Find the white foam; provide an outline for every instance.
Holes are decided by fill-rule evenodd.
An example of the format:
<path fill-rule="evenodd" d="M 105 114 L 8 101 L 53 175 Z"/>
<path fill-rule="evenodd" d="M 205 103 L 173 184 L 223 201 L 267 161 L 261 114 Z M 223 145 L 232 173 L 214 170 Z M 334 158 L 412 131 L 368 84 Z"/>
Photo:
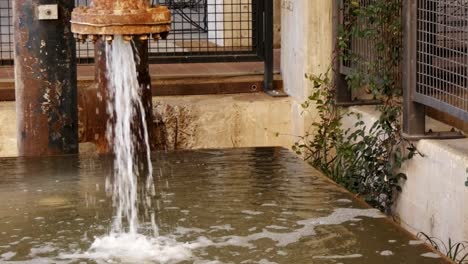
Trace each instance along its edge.
<path fill-rule="evenodd" d="M 1 255 L 0 256 L 3 260 L 9 260 L 15 256 L 16 256 L 17 253 L 15 252 L 7 252 Z"/>
<path fill-rule="evenodd" d="M 440 258 L 442 257 L 438 254 L 433 252 L 429 252 L 427 253 L 421 254 L 422 257 L 431 258 Z"/>
<path fill-rule="evenodd" d="M 262 259 L 257 263 L 260 264 L 277 264 L 277 262 L 273 262 L 266 259 Z"/>
<path fill-rule="evenodd" d="M 395 254 L 391 251 L 389 250 L 385 250 L 381 252 L 380 251 L 380 255 L 385 256 L 391 256 Z"/>
<path fill-rule="evenodd" d="M 276 207 L 279 205 L 275 203 L 265 203 L 260 206 L 265 207 Z"/>
<path fill-rule="evenodd" d="M 286 256 L 287 254 L 287 252 L 279 250 L 278 252 L 277 250 L 277 254 L 281 256 Z"/>
<path fill-rule="evenodd" d="M 88 251 L 83 253 L 65 254 L 59 256 L 63 259 L 88 259 L 96 261 L 114 261 L 124 263 L 177 263 L 183 261 L 189 261 L 193 257 L 192 252 L 196 249 L 213 245 L 213 242 L 204 237 L 199 237 L 195 242 L 183 243 L 177 242 L 174 238 L 161 236 L 157 237 L 149 237 L 139 234 L 112 234 L 108 236 L 97 238 Z"/>
<path fill-rule="evenodd" d="M 338 199 L 337 202 L 342 203 L 352 203 L 352 201 L 348 199 Z"/>
<path fill-rule="evenodd" d="M 345 259 L 360 258 L 364 256 L 360 254 L 351 254 L 349 255 L 339 255 L 321 256 L 314 256 L 313 259 Z"/>
<path fill-rule="evenodd" d="M 58 261 L 54 259 L 48 258 L 35 258 L 31 260 L 15 261 L 5 261 L 7 260 L 0 262 L 3 264 L 52 264 L 50 263 L 59 264 L 70 264 L 74 262 L 70 261 Z"/>
<path fill-rule="evenodd" d="M 269 225 L 271 226 L 267 226 L 266 228 L 278 230 L 284 230 L 289 228 L 281 226 L 275 225 Z"/>
<path fill-rule="evenodd" d="M 224 243 L 218 243 L 218 245 L 227 246 L 227 245 L 254 248 L 255 246 L 249 242 L 266 238 L 277 242 L 277 247 L 283 247 L 299 241 L 302 237 L 306 237 L 315 235 L 315 227 L 322 225 L 339 225 L 346 222 L 355 220 L 359 217 L 381 218 L 385 218 L 385 216 L 375 209 L 364 209 L 342 208 L 337 208 L 331 215 L 324 217 L 298 221 L 297 224 L 304 226 L 291 232 L 281 233 L 277 233 L 264 229 L 261 232 L 252 234 L 247 236 L 230 236 L 224 237 Z"/>
<path fill-rule="evenodd" d="M 409 245 L 420 245 L 425 243 L 424 241 L 420 240 L 411 240 L 410 242 L 409 240 Z"/>
<path fill-rule="evenodd" d="M 28 255 L 33 257 L 39 255 L 53 252 L 57 250 L 58 249 L 49 244 L 46 244 L 46 245 L 39 247 L 35 247 L 30 249 L 30 254 Z"/>
<path fill-rule="evenodd" d="M 225 224 L 227 225 L 210 226 L 211 229 L 218 230 L 232 231 L 235 230 L 230 224 Z"/>
<path fill-rule="evenodd" d="M 263 214 L 263 212 L 248 210 L 243 210 L 242 212 L 243 214 L 252 215 L 259 215 Z"/>
<path fill-rule="evenodd" d="M 192 233 L 200 233 L 204 232 L 204 230 L 199 228 L 189 228 L 178 226 L 175 231 L 174 233 L 180 235 L 184 236 L 184 235 Z"/>

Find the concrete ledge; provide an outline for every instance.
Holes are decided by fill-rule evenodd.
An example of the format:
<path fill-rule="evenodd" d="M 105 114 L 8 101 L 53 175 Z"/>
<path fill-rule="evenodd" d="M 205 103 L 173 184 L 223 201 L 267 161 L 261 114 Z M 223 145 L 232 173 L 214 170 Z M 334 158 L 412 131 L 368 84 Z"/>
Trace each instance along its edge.
<path fill-rule="evenodd" d="M 174 147 L 184 149 L 246 147 L 259 146 L 279 146 L 288 147 L 292 145 L 293 139 L 290 135 L 293 122 L 291 118 L 291 98 L 274 98 L 262 93 L 255 94 L 214 95 L 194 96 L 176 96 L 154 97 L 153 102 L 159 130 L 165 132 L 166 136 L 159 136 L 167 142 L 163 142 L 170 150 Z"/>
<path fill-rule="evenodd" d="M 211 95 L 183 96 L 172 96 L 154 97 L 153 100 L 159 141 L 169 149 L 225 148 L 236 147 L 277 146 L 290 147 L 293 143 L 294 137 L 291 136 L 291 130 L 294 118 L 292 118 L 292 103 L 290 98 L 274 98 L 262 93 L 255 93 L 251 94 Z M 16 136 L 16 118 L 14 102 L 0 102 L 0 152 L 0 157 L 12 157 L 17 156 Z M 80 151 L 93 151 L 93 147 L 88 144 L 80 144 Z"/>
<path fill-rule="evenodd" d="M 442 239 L 445 243 L 450 238 L 455 242 L 468 240 L 468 188 L 464 185 L 468 178 L 468 139 L 459 139 L 455 140 L 421 140 L 415 144 L 424 157 L 418 156 L 405 164 L 403 172 L 407 174 L 408 179 L 402 183 L 403 191 L 399 196 L 396 202 L 395 209 L 396 218 L 400 220 L 402 226 L 414 234 L 421 232 Z M 378 112 L 370 105 L 365 107 L 351 107 L 350 111 L 362 114 L 362 119 L 369 128 L 378 119 Z M 427 125 L 435 130 L 447 130 L 451 128 L 446 125 L 428 118 Z M 347 117 L 343 122 L 344 128 L 354 128 L 355 119 Z"/>
<path fill-rule="evenodd" d="M 0 102 L 0 157 L 14 157 L 18 155 L 17 147 L 16 130 L 16 111 L 14 102 Z"/>

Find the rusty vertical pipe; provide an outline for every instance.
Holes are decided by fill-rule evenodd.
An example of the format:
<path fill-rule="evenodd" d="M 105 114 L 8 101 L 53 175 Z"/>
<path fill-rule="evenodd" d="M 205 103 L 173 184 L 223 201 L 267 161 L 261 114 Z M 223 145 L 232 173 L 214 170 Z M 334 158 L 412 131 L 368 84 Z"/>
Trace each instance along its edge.
<path fill-rule="evenodd" d="M 70 154 L 78 153 L 78 127 L 77 104 L 76 61 L 75 41 L 70 26 L 71 13 L 74 6 L 74 1 L 30 0 L 15 0 L 13 6 L 13 13 L 15 37 L 15 65 L 16 103 L 18 126 L 18 142 L 19 156 L 36 156 Z M 45 20 L 39 20 L 39 9 L 46 3 L 57 5 L 57 18 L 46 17 L 55 12 L 47 11 Z"/>
<path fill-rule="evenodd" d="M 79 102 L 80 142 L 93 142 L 95 145 L 98 153 L 109 153 L 109 145 L 106 136 L 106 132 L 109 116 L 107 112 L 108 86 L 106 63 L 105 41 L 101 39 L 98 39 L 95 44 L 95 82 L 87 87 L 81 88 Z"/>
<path fill-rule="evenodd" d="M 93 142 L 96 146 L 98 153 L 109 153 L 111 150 L 106 135 L 107 124 L 109 123 L 109 115 L 106 111 L 107 109 L 106 105 L 108 101 L 108 86 L 106 62 L 106 47 L 104 40 L 98 40 L 95 45 L 95 83 L 84 89 L 80 99 L 82 107 L 80 110 L 80 125 L 81 129 L 80 138 L 81 142 Z M 138 74 L 138 81 L 142 91 L 141 97 L 143 103 L 148 131 L 149 141 L 153 143 L 152 136 L 152 129 L 153 131 L 151 80 L 149 71 L 148 60 L 148 41 L 134 38 L 134 50 L 136 66 L 136 70 Z M 140 114 L 137 110 L 138 116 L 134 122 L 134 134 L 138 139 L 139 142 L 143 142 L 143 128 L 140 121 Z M 138 148 L 137 151 L 143 151 Z"/>
<path fill-rule="evenodd" d="M 153 115 L 152 110 L 153 106 L 152 102 L 152 98 L 151 79 L 149 70 L 148 55 L 148 40 L 141 40 L 135 37 L 134 42 L 134 51 L 139 83 L 142 92 L 141 97 L 144 109 L 146 119 L 146 123 L 148 130 L 148 135 L 150 144 L 152 149 L 154 149 L 153 130 Z M 139 129 L 142 129 L 141 125 Z"/>

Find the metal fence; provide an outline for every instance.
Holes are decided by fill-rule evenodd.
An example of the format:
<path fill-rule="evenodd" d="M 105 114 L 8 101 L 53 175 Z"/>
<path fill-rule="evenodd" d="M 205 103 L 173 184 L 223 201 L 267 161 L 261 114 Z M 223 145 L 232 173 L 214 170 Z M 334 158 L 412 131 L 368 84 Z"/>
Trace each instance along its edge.
<path fill-rule="evenodd" d="M 436 109 L 457 118 L 468 122 L 468 0 L 418 0 L 413 3 L 406 3 L 405 9 L 406 33 L 405 41 L 406 59 L 405 65 L 406 111 L 406 131 L 410 134 L 419 134 L 424 133 L 424 111 L 426 106 Z"/>
<path fill-rule="evenodd" d="M 163 5 L 168 6 L 172 13 L 172 30 L 167 39 L 156 42 L 150 40 L 149 51 L 151 63 L 195 62 L 238 61 L 262 61 L 265 56 L 264 38 L 265 34 L 265 16 L 274 15 L 265 13 L 265 3 L 269 4 L 272 0 L 157 0 L 150 0 L 153 5 Z M 0 65 L 8 65 L 13 64 L 13 51 L 12 0 L 0 0 Z M 94 45 L 90 43 L 77 43 L 77 57 L 79 63 L 92 63 L 94 55 Z M 88 5 L 91 0 L 75 0 L 76 5 Z"/>
<path fill-rule="evenodd" d="M 13 31 L 12 18 L 11 20 L 12 14 L 12 6 L 13 0 L 0 0 L 0 65 L 9 65 L 13 64 Z"/>
<path fill-rule="evenodd" d="M 348 84 L 347 77 L 358 71 L 361 75 L 372 74 L 374 67 L 381 66 L 381 57 L 376 48 L 377 42 L 373 37 L 365 36 L 359 37 L 355 33 L 346 41 L 347 49 L 343 50 L 339 60 L 335 66 L 338 70 L 337 73 L 337 104 L 343 106 L 378 104 L 381 101 L 370 99 L 362 100 L 352 97 L 352 92 Z M 367 18 L 357 16 L 351 12 L 353 5 L 357 5 L 363 9 L 368 7 L 377 0 L 360 0 L 356 1 L 348 0 L 340 0 L 335 4 L 336 22 L 343 30 L 353 30 L 364 31 L 371 26 Z M 338 40 L 338 29 L 335 34 Z"/>

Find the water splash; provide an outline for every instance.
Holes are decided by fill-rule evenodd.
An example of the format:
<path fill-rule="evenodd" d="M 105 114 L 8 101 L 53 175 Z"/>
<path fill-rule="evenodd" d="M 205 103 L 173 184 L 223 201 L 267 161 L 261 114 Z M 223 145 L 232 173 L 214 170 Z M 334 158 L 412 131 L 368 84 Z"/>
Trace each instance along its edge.
<path fill-rule="evenodd" d="M 97 237 L 87 252 L 77 252 L 73 254 L 62 254 L 61 259 L 89 259 L 106 262 L 111 261 L 126 263 L 176 263 L 192 258 L 192 250 L 207 245 L 206 241 L 196 241 L 192 243 L 179 243 L 174 237 L 159 236 L 158 228 L 156 224 L 154 211 L 151 207 L 151 195 L 155 195 L 148 131 L 143 103 L 141 99 L 143 90 L 150 88 L 139 86 L 136 66 L 139 61 L 138 54 L 134 54 L 135 47 L 131 43 L 123 41 L 122 36 L 116 36 L 112 44 L 106 44 L 106 59 L 108 86 L 108 97 L 107 110 L 110 117 L 106 137 L 111 144 L 114 155 L 114 164 L 113 177 L 106 178 L 106 189 L 112 197 L 115 214 L 110 233 L 102 237 Z M 140 227 L 139 218 L 139 207 L 144 209 L 149 217 L 150 225 Z M 139 180 L 146 178 L 146 184 L 142 185 Z M 144 149 L 139 148 L 143 140 Z"/>
<path fill-rule="evenodd" d="M 141 100 L 143 87 L 139 85 L 136 67 L 139 57 L 134 55 L 132 44 L 123 40 L 122 36 L 116 36 L 112 44 L 106 44 L 106 59 L 108 86 L 108 95 L 107 110 L 110 117 L 107 133 L 108 140 L 111 144 L 114 155 L 114 169 L 112 181 L 107 181 L 108 189 L 112 192 L 113 204 L 116 209 L 112 229 L 112 233 L 125 233 L 127 228 L 129 234 L 137 234 L 139 225 L 138 216 L 138 180 L 146 175 L 146 190 L 152 193 L 153 184 L 148 131 L 143 104 Z M 144 140 L 146 160 L 142 170 L 136 147 L 141 144 L 140 140 Z M 139 129 L 141 123 L 143 129 Z M 142 172 L 147 174 L 141 176 Z M 150 199 L 142 199 L 145 201 Z"/>

